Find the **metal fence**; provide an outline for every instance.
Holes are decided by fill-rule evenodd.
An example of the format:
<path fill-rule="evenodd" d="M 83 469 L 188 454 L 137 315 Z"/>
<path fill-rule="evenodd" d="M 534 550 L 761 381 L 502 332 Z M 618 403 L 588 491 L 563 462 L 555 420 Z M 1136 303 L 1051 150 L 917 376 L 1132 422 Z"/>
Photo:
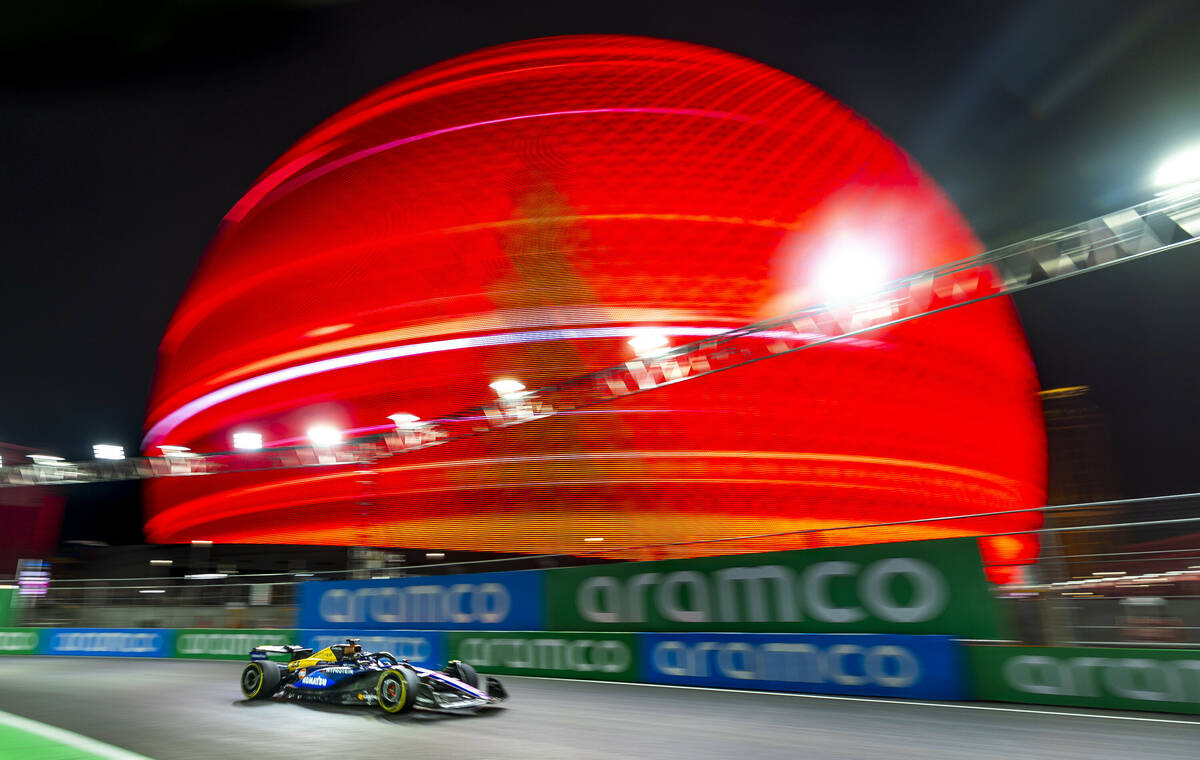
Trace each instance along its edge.
<path fill-rule="evenodd" d="M 300 582 L 324 579 L 381 578 L 524 569 L 698 555 L 753 553 L 772 549 L 851 545 L 907 538 L 914 527 L 988 538 L 1035 536 L 1039 546 L 1036 560 L 1020 567 L 1007 584 L 992 586 L 997 602 L 1005 609 L 1016 640 L 1036 644 L 1094 644 L 1140 646 L 1200 646 L 1200 493 L 1164 497 L 1087 503 L 847 526 L 695 542 L 601 549 L 569 555 L 545 555 L 444 563 L 400 568 L 362 568 L 325 571 L 252 574 L 200 573 L 183 577 L 63 579 L 51 581 L 45 597 L 22 598 L 18 621 L 28 626 L 226 628 L 290 628 L 294 624 Z M 1042 527 L 980 535 L 962 530 L 963 522 L 1017 515 L 1034 512 Z M 1006 567 L 1005 560 L 992 558 L 985 565 Z"/>

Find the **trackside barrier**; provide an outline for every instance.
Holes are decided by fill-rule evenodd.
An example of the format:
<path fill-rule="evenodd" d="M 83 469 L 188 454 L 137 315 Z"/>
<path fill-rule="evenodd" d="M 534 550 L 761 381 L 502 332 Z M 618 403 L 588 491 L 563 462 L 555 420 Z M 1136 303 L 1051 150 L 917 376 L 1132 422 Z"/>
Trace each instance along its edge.
<path fill-rule="evenodd" d="M 39 629 L 39 646 L 36 654 L 55 655 L 145 657 L 172 657 L 175 631 L 170 629 L 110 629 L 80 628 Z"/>
<path fill-rule="evenodd" d="M 974 639 L 1005 638 L 984 573 L 976 540 L 968 538 L 721 556 L 695 559 L 636 562 L 546 570 L 548 626 L 551 630 L 744 632 L 941 634 Z"/>
<path fill-rule="evenodd" d="M 253 647 L 260 645 L 284 645 L 297 643 L 298 632 L 293 630 L 197 629 L 180 629 L 175 632 L 173 656 L 179 658 L 245 660 Z"/>
<path fill-rule="evenodd" d="M 481 672 L 503 675 L 524 675 L 791 692 L 953 700 L 966 699 L 968 692 L 959 644 L 947 636 L 803 634 L 512 632 L 449 632 L 450 657 L 473 663 Z"/>
<path fill-rule="evenodd" d="M 958 642 L 943 636 L 813 634 L 732 634 L 710 633 L 679 634 L 649 633 L 639 634 L 641 681 L 652 683 L 790 692 L 947 700 L 968 699 L 968 690 Z"/>
<path fill-rule="evenodd" d="M 623 633 L 533 632 L 491 632 L 467 633 L 453 632 L 448 635 L 451 657 L 471 663 L 484 673 L 576 678 L 592 680 L 639 681 L 637 649 L 637 634 Z"/>
<path fill-rule="evenodd" d="M 467 660 L 486 673 L 559 677 L 804 693 L 857 695 L 923 699 L 996 701 L 1080 707 L 1200 714 L 1200 651 L 1072 647 L 965 646 L 950 637 L 936 635 L 733 633 L 356 630 L 237 631 L 204 629 L 72 629 L 0 628 L 0 655 L 46 655 L 169 658 L 244 659 L 255 644 L 298 643 L 317 648 L 359 637 L 367 650 L 388 651 L 417 665 L 434 666 L 453 658 Z"/>
<path fill-rule="evenodd" d="M 1004 631 L 985 578 L 976 540 L 964 538 L 659 561 L 633 562 L 552 569 L 357 581 L 321 581 L 302 584 L 299 628 L 353 630 L 363 629 L 628 631 L 939 634 L 976 639 L 1004 639 Z"/>
<path fill-rule="evenodd" d="M 415 665 L 425 667 L 442 667 L 447 659 L 447 633 L 440 631 L 416 630 L 352 630 L 326 629 L 322 630 L 302 630 L 297 632 L 299 643 L 316 651 L 331 645 L 344 643 L 347 638 L 357 638 L 365 651 L 388 652 L 401 659 L 406 659 Z"/>
<path fill-rule="evenodd" d="M 37 654 L 43 629 L 31 628 L 18 628 L 6 627 L 0 629 L 0 655 L 28 655 Z"/>
<path fill-rule="evenodd" d="M 315 581 L 302 584 L 299 627 L 307 629 L 372 630 L 396 628 L 438 630 L 466 629 L 539 630 L 546 628 L 544 570 L 517 571 L 359 581 Z"/>
<path fill-rule="evenodd" d="M 980 700 L 1050 705 L 1200 714 L 1200 651 L 1119 648 L 972 646 L 967 648 L 969 668 L 975 687 L 973 698 Z"/>

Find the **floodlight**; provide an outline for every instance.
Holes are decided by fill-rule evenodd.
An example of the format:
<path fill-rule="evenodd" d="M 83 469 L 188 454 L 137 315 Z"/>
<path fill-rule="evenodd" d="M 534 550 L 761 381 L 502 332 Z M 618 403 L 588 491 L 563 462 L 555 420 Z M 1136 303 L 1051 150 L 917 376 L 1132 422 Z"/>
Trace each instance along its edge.
<path fill-rule="evenodd" d="M 307 436 L 312 444 L 318 446 L 332 446 L 342 442 L 342 433 L 338 429 L 331 426 L 322 424 L 310 427 L 307 432 Z"/>
<path fill-rule="evenodd" d="M 93 446 L 94 457 L 97 459 L 108 460 L 125 460 L 125 455 L 123 447 L 119 445 L 107 444 L 97 444 Z"/>
<path fill-rule="evenodd" d="M 515 379 L 509 378 L 501 378 L 489 384 L 489 387 L 493 389 L 501 398 L 511 398 L 516 396 L 525 390 L 525 385 Z"/>
<path fill-rule="evenodd" d="M 233 432 L 232 440 L 234 448 L 244 450 L 260 450 L 263 446 L 263 438 L 260 433 L 247 431 Z"/>
<path fill-rule="evenodd" d="M 664 353 L 670 345 L 669 339 L 664 334 L 653 332 L 645 332 L 637 335 L 628 341 L 637 356 L 641 358 L 649 358 Z"/>

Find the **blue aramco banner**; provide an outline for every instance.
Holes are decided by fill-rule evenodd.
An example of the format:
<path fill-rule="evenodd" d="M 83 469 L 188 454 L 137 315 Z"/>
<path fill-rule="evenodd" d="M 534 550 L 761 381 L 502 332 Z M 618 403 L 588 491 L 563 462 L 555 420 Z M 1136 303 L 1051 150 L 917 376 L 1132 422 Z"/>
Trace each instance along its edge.
<path fill-rule="evenodd" d="M 545 629 L 544 574 L 539 570 L 358 581 L 324 581 L 303 583 L 298 627 L 311 629 L 368 630 L 396 628 L 408 629 L 483 630 L 541 630 Z"/>
<path fill-rule="evenodd" d="M 41 631 L 38 654 L 54 655 L 146 657 L 172 657 L 172 639 L 175 631 L 168 629 L 62 629 L 45 629 Z"/>
<path fill-rule="evenodd" d="M 347 638 L 357 638 L 365 652 L 386 652 L 420 667 L 439 668 L 445 664 L 446 648 L 446 633 L 438 631 L 410 630 L 326 630 L 301 630 L 299 636 L 302 644 L 316 651 L 331 645 L 344 643 Z"/>
<path fill-rule="evenodd" d="M 639 633 L 643 682 L 789 692 L 880 696 L 960 701 L 968 696 L 959 646 L 950 637 L 927 635 L 756 634 L 692 633 Z"/>

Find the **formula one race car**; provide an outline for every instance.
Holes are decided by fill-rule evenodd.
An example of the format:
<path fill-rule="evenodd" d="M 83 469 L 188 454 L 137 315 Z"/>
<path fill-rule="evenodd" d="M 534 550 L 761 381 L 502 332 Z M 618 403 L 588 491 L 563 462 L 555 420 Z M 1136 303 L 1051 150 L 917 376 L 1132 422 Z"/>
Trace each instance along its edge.
<path fill-rule="evenodd" d="M 507 691 L 495 677 L 481 677 L 468 663 L 452 660 L 441 672 L 417 667 L 386 652 L 364 653 L 357 639 L 347 639 L 346 645 L 334 645 L 317 651 L 299 646 L 257 646 L 250 653 L 251 661 L 242 672 L 240 686 L 246 699 L 268 699 L 280 693 L 288 699 L 336 704 L 376 704 L 386 712 L 401 713 L 417 708 L 448 712 L 474 711 L 495 705 L 507 699 Z M 284 655 L 290 659 L 286 664 L 269 660 L 269 655 Z"/>

